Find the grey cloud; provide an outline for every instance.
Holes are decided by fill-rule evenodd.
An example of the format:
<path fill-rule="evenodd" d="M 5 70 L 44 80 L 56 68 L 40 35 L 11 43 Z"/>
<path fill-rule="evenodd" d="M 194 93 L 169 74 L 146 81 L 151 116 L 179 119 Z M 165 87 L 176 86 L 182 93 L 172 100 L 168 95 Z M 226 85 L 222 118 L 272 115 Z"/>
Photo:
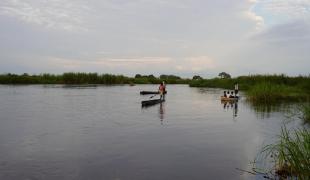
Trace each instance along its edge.
<path fill-rule="evenodd" d="M 257 21 L 243 16 L 244 12 L 249 11 L 251 4 L 245 1 L 217 0 L 172 0 L 168 1 L 136 0 L 129 1 L 121 0 L 105 0 L 75 1 L 71 0 L 59 1 L 6 0 L 0 2 L 0 22 L 3 26 L 0 30 L 0 72 L 45 72 L 61 72 L 70 70 L 107 72 L 130 75 L 137 73 L 143 73 L 152 74 L 165 73 L 189 76 L 197 73 L 208 76 L 215 76 L 221 71 L 231 72 L 233 76 L 250 72 L 274 72 L 305 73 L 309 71 L 302 68 L 310 64 L 305 60 L 310 56 L 303 50 L 309 47 L 305 39 L 309 34 L 308 24 L 296 21 L 292 24 L 272 27 L 250 39 L 246 39 L 247 35 L 255 31 Z M 172 61 L 147 67 L 138 65 L 131 66 L 125 63 L 135 58 L 135 64 L 143 63 L 145 57 L 164 57 Z M 216 66 L 202 63 L 201 69 L 193 66 L 198 64 L 187 60 L 199 57 L 209 57 Z M 296 70 L 290 70 L 286 64 L 292 63 L 296 55 L 300 65 L 295 65 Z M 277 66 L 273 65 L 268 68 L 264 67 L 272 60 L 279 61 Z M 68 24 L 71 30 L 65 30 Z M 104 62 L 99 66 L 95 62 Z M 26 11 L 28 5 L 30 12 Z"/>
<path fill-rule="evenodd" d="M 4 15 L 15 17 L 25 22 L 34 24 L 41 25 L 48 28 L 60 29 L 70 31 L 82 30 L 86 30 L 87 28 L 83 26 L 84 21 L 83 16 L 89 9 L 83 1 L 60 0 L 48 1 L 18 0 L 3 0 L 0 4 L 0 13 Z"/>
<path fill-rule="evenodd" d="M 310 37 L 310 23 L 306 21 L 300 20 L 293 22 L 279 25 L 269 28 L 253 37 L 254 40 L 268 41 L 272 42 L 281 41 L 298 40 L 303 41 L 303 40 L 308 41 Z"/>

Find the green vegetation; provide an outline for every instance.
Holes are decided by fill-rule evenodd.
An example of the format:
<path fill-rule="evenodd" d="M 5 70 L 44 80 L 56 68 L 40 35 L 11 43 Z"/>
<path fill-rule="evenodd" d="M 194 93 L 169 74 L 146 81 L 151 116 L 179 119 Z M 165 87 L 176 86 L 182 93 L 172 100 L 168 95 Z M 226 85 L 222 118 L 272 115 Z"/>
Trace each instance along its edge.
<path fill-rule="evenodd" d="M 302 119 L 303 119 L 305 123 L 310 123 L 310 103 L 308 103 L 303 105 L 302 105 L 301 109 L 302 113 Z"/>
<path fill-rule="evenodd" d="M 121 75 L 104 74 L 90 73 L 80 73 L 68 72 L 70 73 L 65 73 L 61 75 L 45 74 L 35 75 L 21 74 L 23 75 L 11 74 L 4 74 L 0 75 L 0 84 L 158 84 L 163 81 L 169 84 L 188 84 L 190 80 L 188 79 L 183 79 L 177 76 L 171 75 L 162 75 L 158 78 L 153 75 L 141 75 L 137 74 L 134 78 Z"/>
<path fill-rule="evenodd" d="M 281 134 L 278 141 L 276 143 L 265 146 L 262 152 L 266 158 L 271 156 L 274 160 L 273 172 L 274 170 L 275 174 L 281 178 L 286 178 L 291 177 L 291 179 L 296 179 L 292 177 L 296 177 L 299 179 L 308 179 L 310 176 L 310 130 L 305 128 L 299 129 L 295 129 L 290 131 L 284 126 L 281 130 Z"/>
<path fill-rule="evenodd" d="M 303 100 L 309 101 L 310 87 L 310 76 L 306 76 L 290 77 L 283 75 L 258 75 L 244 76 L 240 76 L 236 78 L 220 78 L 206 79 L 194 80 L 190 82 L 190 87 L 209 87 L 218 88 L 233 89 L 235 83 L 239 83 L 239 89 L 246 91 L 247 96 L 250 100 L 254 102 L 265 103 L 272 103 L 284 100 L 291 100 L 298 101 Z"/>
<path fill-rule="evenodd" d="M 134 79 L 133 80 L 134 83 L 137 84 L 158 84 L 163 81 L 168 84 L 189 84 L 190 80 L 188 79 L 182 79 L 181 77 L 173 75 L 160 75 L 160 77 L 158 78 L 153 75 L 144 75 L 136 74 Z"/>
<path fill-rule="evenodd" d="M 96 73 L 65 73 L 61 75 L 46 74 L 36 75 L 31 75 L 25 74 L 21 75 L 13 74 L 4 74 L 0 75 L 0 84 L 119 84 L 128 83 L 132 80 L 130 78 L 122 76 L 123 75 L 115 75 L 105 74 L 99 75 Z"/>
<path fill-rule="evenodd" d="M 246 93 L 247 93 L 247 97 L 253 102 L 262 103 L 273 103 L 278 102 L 284 100 L 297 100 L 307 96 L 306 92 L 304 92 L 296 87 L 284 85 L 285 84 L 273 84 L 269 82 L 264 82 L 253 85 Z"/>
<path fill-rule="evenodd" d="M 216 78 L 212 79 L 200 79 L 191 81 L 189 85 L 191 86 L 189 87 L 204 87 L 219 88 L 232 89 L 234 86 L 234 82 L 236 82 L 232 79 L 227 79 Z M 239 85 L 240 87 L 240 82 Z"/>
<path fill-rule="evenodd" d="M 193 76 L 192 80 L 202 80 L 204 78 L 200 77 L 202 76 L 196 75 L 194 76 Z"/>

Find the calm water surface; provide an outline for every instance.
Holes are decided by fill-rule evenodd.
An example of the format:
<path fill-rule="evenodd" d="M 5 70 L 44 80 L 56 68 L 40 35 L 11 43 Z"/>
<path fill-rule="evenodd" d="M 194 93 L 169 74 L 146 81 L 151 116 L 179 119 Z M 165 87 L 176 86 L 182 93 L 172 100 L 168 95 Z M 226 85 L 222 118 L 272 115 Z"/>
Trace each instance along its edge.
<path fill-rule="evenodd" d="M 139 90 L 154 90 L 158 87 L 153 85 L 127 86 L 105 86 L 74 88 L 64 87 L 60 85 L 44 86 L 0 86 L 0 179 L 7 180 L 39 179 L 60 180 L 137 179 L 230 179 L 261 179 L 250 174 L 239 172 L 236 168 L 248 170 L 252 167 L 251 163 L 264 143 L 279 132 L 284 115 L 280 112 L 274 112 L 266 114 L 257 113 L 243 98 L 236 104 L 221 104 L 219 99 L 222 89 L 192 88 L 185 85 L 171 85 L 167 87 L 168 91 L 166 102 L 146 108 L 141 108 L 141 100 L 147 99 L 152 95 L 144 96 L 139 95 Z"/>

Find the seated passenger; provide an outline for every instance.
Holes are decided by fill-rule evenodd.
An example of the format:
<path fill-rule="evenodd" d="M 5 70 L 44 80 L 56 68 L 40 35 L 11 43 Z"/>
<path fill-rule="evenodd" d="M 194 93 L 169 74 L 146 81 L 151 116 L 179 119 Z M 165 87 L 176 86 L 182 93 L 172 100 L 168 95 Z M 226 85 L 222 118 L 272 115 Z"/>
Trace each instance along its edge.
<path fill-rule="evenodd" d="M 228 99 L 230 96 L 229 91 L 227 91 L 226 96 Z"/>
<path fill-rule="evenodd" d="M 224 91 L 224 97 L 227 97 L 226 91 Z"/>
<path fill-rule="evenodd" d="M 234 92 L 232 90 L 231 93 L 229 97 L 230 98 L 234 98 L 234 94 L 233 96 Z"/>

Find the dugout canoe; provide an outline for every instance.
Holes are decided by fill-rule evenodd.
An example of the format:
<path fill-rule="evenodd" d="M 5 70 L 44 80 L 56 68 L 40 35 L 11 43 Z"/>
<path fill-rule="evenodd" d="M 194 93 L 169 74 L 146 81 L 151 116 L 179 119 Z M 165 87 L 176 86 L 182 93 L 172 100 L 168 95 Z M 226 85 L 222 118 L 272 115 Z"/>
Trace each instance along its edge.
<path fill-rule="evenodd" d="M 164 102 L 166 100 L 158 99 L 154 99 L 152 100 L 146 100 L 141 102 L 141 104 L 143 107 L 148 106 L 154 105 L 160 103 Z"/>
<path fill-rule="evenodd" d="M 222 96 L 221 97 L 221 101 L 238 101 L 239 97 L 230 98 Z"/>
<path fill-rule="evenodd" d="M 140 91 L 140 95 L 144 95 L 153 94 L 159 94 L 159 91 Z M 167 94 L 167 91 L 165 91 L 164 94 Z"/>

